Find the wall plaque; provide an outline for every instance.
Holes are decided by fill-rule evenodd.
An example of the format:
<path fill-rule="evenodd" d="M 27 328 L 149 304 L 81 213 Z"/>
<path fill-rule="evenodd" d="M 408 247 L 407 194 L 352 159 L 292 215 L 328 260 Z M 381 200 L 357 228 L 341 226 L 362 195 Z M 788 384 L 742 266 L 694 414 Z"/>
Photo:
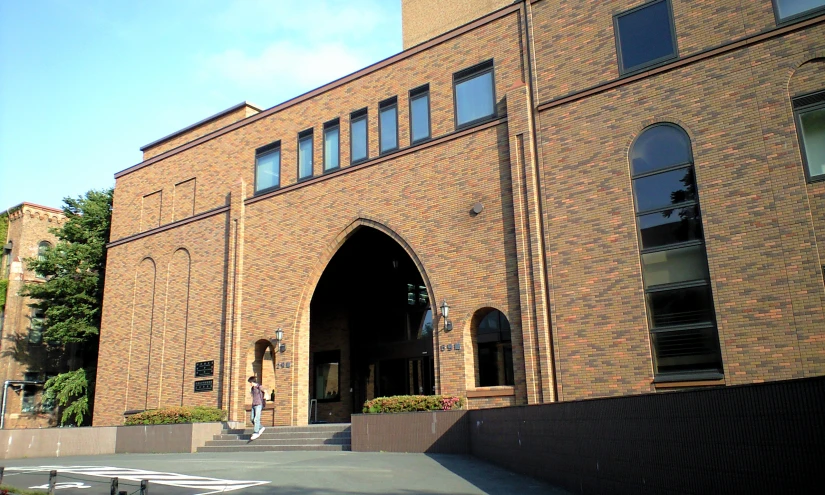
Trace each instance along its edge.
<path fill-rule="evenodd" d="M 194 382 L 194 391 L 197 392 L 213 391 L 213 380 L 202 380 Z"/>
<path fill-rule="evenodd" d="M 197 362 L 195 365 L 195 377 L 209 376 L 213 376 L 214 372 L 214 360 L 209 361 Z"/>

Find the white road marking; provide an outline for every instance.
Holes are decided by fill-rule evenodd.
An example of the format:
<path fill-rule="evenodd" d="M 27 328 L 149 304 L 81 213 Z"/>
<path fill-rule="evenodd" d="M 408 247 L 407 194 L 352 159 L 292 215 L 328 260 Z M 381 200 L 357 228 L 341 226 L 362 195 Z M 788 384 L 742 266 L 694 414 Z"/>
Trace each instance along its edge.
<path fill-rule="evenodd" d="M 82 489 L 91 488 L 91 485 L 87 485 L 81 482 L 61 482 L 55 484 L 55 490 L 71 488 L 77 488 Z M 48 483 L 42 485 L 34 486 L 29 487 L 29 489 L 42 489 L 47 490 L 50 488 Z"/>
<path fill-rule="evenodd" d="M 188 488 L 199 490 L 209 490 L 195 495 L 208 495 L 216 493 L 228 492 L 270 483 L 269 481 L 236 480 L 230 480 L 197 476 L 166 472 L 161 472 L 138 469 L 98 466 L 39 466 L 35 467 L 7 467 L 6 471 L 35 472 L 45 472 L 56 470 L 60 474 L 71 474 L 110 478 L 116 478 L 133 481 L 147 480 L 150 484 L 155 484 Z M 63 488 L 87 488 L 84 486 L 66 486 Z"/>

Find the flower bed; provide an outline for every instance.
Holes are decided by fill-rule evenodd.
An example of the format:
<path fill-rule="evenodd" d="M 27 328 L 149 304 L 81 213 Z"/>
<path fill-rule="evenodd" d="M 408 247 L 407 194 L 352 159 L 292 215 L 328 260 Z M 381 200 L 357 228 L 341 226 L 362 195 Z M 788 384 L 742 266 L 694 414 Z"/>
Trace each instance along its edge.
<path fill-rule="evenodd" d="M 405 396 L 379 397 L 365 402 L 362 411 L 365 413 L 392 413 L 422 411 L 453 410 L 461 409 L 465 406 L 463 397 L 440 395 L 433 395 L 429 396 L 419 395 Z"/>
<path fill-rule="evenodd" d="M 194 407 L 173 407 L 147 411 L 130 416 L 124 422 L 125 426 L 144 425 L 176 424 L 195 423 L 219 422 L 224 420 L 226 416 L 226 411 L 215 408 L 200 406 Z"/>

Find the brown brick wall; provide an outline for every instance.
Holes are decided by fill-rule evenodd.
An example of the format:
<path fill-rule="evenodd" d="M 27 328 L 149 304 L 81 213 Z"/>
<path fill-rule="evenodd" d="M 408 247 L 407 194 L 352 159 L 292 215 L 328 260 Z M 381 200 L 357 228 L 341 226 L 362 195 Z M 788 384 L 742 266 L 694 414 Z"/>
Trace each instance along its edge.
<path fill-rule="evenodd" d="M 224 309 L 227 217 L 224 213 L 156 235 L 111 248 L 108 254 L 96 397 L 94 424 L 121 424 L 125 410 L 154 408 L 166 405 L 219 405 L 220 369 L 224 349 L 226 313 Z M 198 379 L 214 379 L 214 392 L 194 392 L 194 366 L 197 361 L 215 360 L 216 376 Z M 245 385 L 247 376 L 235 375 L 239 383 Z"/>
<path fill-rule="evenodd" d="M 537 91 L 539 103 L 616 79 L 619 75 L 613 24 L 613 16 L 645 3 L 643 0 L 607 0 L 596 2 L 572 2 L 561 0 L 543 0 L 532 5 L 533 17 L 533 42 L 535 51 Z M 691 55 L 776 26 L 770 0 L 765 1 L 671 0 L 677 40 L 677 52 L 680 57 Z"/>
<path fill-rule="evenodd" d="M 618 78 L 612 16 L 640 2 L 614 1 L 587 4 L 546 0 L 521 6 L 536 17 L 531 25 L 535 43 L 524 42 L 519 9 L 490 17 L 490 22 L 360 73 L 349 82 L 328 86 L 301 103 L 286 106 L 240 127 L 117 178 L 112 238 L 117 240 L 146 231 L 151 225 L 141 220 L 146 196 L 160 190 L 156 231 L 113 246 L 109 259 L 96 424 L 118 424 L 129 397 L 145 396 L 142 407 L 178 398 L 165 384 L 183 376 L 183 404 L 213 404 L 229 409 L 231 418 L 244 419 L 251 349 L 281 327 L 287 352 L 275 354 L 271 387 L 276 392 L 274 424 L 301 424 L 307 420 L 312 351 L 342 347 L 342 371 L 348 371 L 344 322 L 333 312 L 311 315 L 313 289 L 334 253 L 357 228 L 375 228 L 395 239 L 415 262 L 435 304 L 449 300 L 454 330 L 445 333 L 438 317 L 434 341 L 437 392 L 471 396 L 469 408 L 654 392 L 652 363 L 627 154 L 632 141 L 647 126 L 661 121 L 678 124 L 691 136 L 726 385 L 825 374 L 825 300 L 818 243 L 825 228 L 825 183 L 806 184 L 790 103 L 790 96 L 825 85 L 815 60 L 825 57 L 825 29 L 821 23 L 738 46 L 695 62 L 636 79 L 568 103 L 537 106 L 573 92 Z M 673 1 L 680 56 L 685 57 L 776 27 L 770 2 Z M 487 395 L 476 387 L 472 316 L 484 308 L 499 308 L 511 321 L 516 384 L 511 395 Z M 493 58 L 500 120 L 454 135 L 452 73 Z M 408 89 L 430 84 L 433 141 L 409 151 Z M 253 198 L 255 148 L 281 140 L 281 190 Z M 400 154 L 378 159 L 378 101 L 398 96 Z M 370 162 L 349 167 L 349 113 L 368 106 Z M 322 122 L 341 118 L 341 170 L 322 178 Z M 297 185 L 297 133 L 314 129 L 314 180 Z M 192 393 L 194 361 L 216 360 L 215 392 Z M 320 415 L 342 416 L 352 406 L 344 400 L 319 406 Z M 534 79 L 525 85 L 522 48 L 534 48 Z M 182 285 L 183 259 L 172 256 L 181 247 L 189 254 L 189 286 Z M 218 213 L 169 228 L 167 224 L 219 208 Z M 143 258 L 154 261 L 154 276 L 139 272 Z M 441 352 L 439 346 L 461 342 L 463 349 Z M 485 208 L 478 216 L 469 211 L 477 201 Z M 186 318 L 176 311 L 188 296 Z M 178 348 L 183 338 L 198 345 Z"/>
<path fill-rule="evenodd" d="M 233 123 L 258 113 L 258 109 L 245 105 L 240 108 L 222 115 L 194 128 L 173 136 L 144 150 L 143 160 L 146 160 L 198 138 L 216 130 L 227 126 Z"/>
<path fill-rule="evenodd" d="M 816 188 L 806 184 L 801 166 L 787 88 L 790 74 L 807 54 L 822 49 L 825 31 L 821 26 L 631 84 L 541 113 L 542 158 L 548 208 L 546 214 L 554 296 L 554 328 L 559 350 L 557 365 L 564 399 L 651 391 L 652 369 L 627 156 L 630 143 L 647 124 L 664 121 L 680 124 L 691 136 L 727 384 L 810 376 L 823 373 L 821 328 L 825 328 L 825 302 L 807 190 Z"/>
<path fill-rule="evenodd" d="M 464 0 L 457 2 L 445 2 L 437 0 L 402 0 L 402 25 L 403 47 L 406 49 L 433 38 L 450 30 L 474 20 L 497 9 L 511 4 L 512 0 Z"/>
<path fill-rule="evenodd" d="M 24 202 L 18 210 L 9 215 L 8 241 L 12 243 L 11 262 L 7 296 L 3 317 L 2 335 L 0 339 L 0 382 L 7 380 L 22 380 L 26 372 L 40 373 L 39 379 L 45 379 L 45 373 L 59 371 L 65 363 L 66 356 L 63 350 L 42 344 L 38 345 L 29 344 L 28 340 L 32 311 L 29 304 L 33 302 L 31 298 L 19 296 L 18 293 L 26 283 L 36 283 L 41 280 L 30 270 L 26 269 L 25 258 L 37 258 L 40 241 L 45 241 L 55 246 L 58 239 L 48 230 L 61 227 L 65 220 L 63 213 Z M 32 428 L 48 426 L 54 419 L 51 414 L 35 414 L 21 413 L 23 392 L 14 392 L 10 389 L 7 395 L 6 414 L 6 428 Z M 35 387 L 35 405 L 40 405 L 42 387 Z"/>

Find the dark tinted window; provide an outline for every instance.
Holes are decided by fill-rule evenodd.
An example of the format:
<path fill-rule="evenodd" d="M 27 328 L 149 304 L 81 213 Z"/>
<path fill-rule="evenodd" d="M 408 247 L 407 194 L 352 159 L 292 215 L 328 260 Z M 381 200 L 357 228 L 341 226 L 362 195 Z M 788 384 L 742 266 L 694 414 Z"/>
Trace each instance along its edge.
<path fill-rule="evenodd" d="M 684 130 L 672 124 L 657 124 L 644 130 L 634 143 L 629 156 L 633 175 L 632 179 L 639 233 L 641 262 L 656 379 L 663 381 L 722 379 L 723 373 L 710 286 L 710 278 L 704 241 L 700 207 L 696 194 L 694 169 L 690 141 Z"/>
<path fill-rule="evenodd" d="M 677 243 L 703 239 L 703 232 L 698 205 L 693 205 L 688 207 L 672 209 L 640 216 L 638 217 L 642 249 L 647 249 Z"/>
<path fill-rule="evenodd" d="M 774 0 L 777 16 L 779 20 L 785 20 L 796 16 L 800 16 L 821 8 L 825 8 L 825 0 Z"/>
<path fill-rule="evenodd" d="M 478 386 L 490 386 L 513 385 L 514 383 L 512 356 L 511 333 L 509 322 L 504 314 L 497 310 L 492 310 L 480 321 L 476 330 L 479 375 Z"/>
<path fill-rule="evenodd" d="M 704 246 L 700 245 L 679 248 L 642 254 L 642 269 L 644 281 L 646 288 L 657 286 L 709 279 L 709 277 Z"/>
<path fill-rule="evenodd" d="M 411 141 L 413 143 L 426 139 L 430 137 L 430 120 L 429 93 L 427 90 L 411 95 L 410 103 Z"/>
<path fill-rule="evenodd" d="M 325 125 L 324 134 L 324 169 L 325 171 L 337 168 L 339 167 L 339 128 L 337 120 L 335 122 L 329 125 Z"/>
<path fill-rule="evenodd" d="M 658 125 L 648 129 L 634 142 L 632 151 L 630 156 L 633 174 L 638 175 L 678 165 L 692 162 L 692 155 L 689 138 L 684 131 L 670 125 Z"/>
<path fill-rule="evenodd" d="M 353 114 L 351 118 L 351 162 L 358 162 L 367 159 L 368 155 L 367 124 L 367 113 L 364 111 Z"/>
<path fill-rule="evenodd" d="M 301 179 L 312 176 L 313 172 L 313 137 L 311 132 L 309 133 L 303 133 L 299 137 L 298 155 L 299 169 L 298 178 Z"/>
<path fill-rule="evenodd" d="M 398 126 L 397 113 L 397 105 L 394 99 L 389 103 L 383 104 L 379 109 L 380 143 L 380 153 L 384 153 L 398 148 L 398 139 L 397 130 Z"/>
<path fill-rule="evenodd" d="M 634 180 L 634 192 L 637 204 L 637 211 L 642 212 L 653 209 L 666 207 L 695 199 L 695 186 L 692 167 L 688 167 L 641 178 Z"/>
<path fill-rule="evenodd" d="M 825 103 L 814 107 L 802 110 L 798 112 L 798 129 L 804 160 L 806 165 L 809 178 L 816 179 L 825 178 Z"/>
<path fill-rule="evenodd" d="M 667 0 L 659 0 L 627 12 L 616 17 L 615 23 L 618 41 L 620 66 L 621 72 L 628 72 L 676 56 L 676 52 L 670 8 Z"/>
<path fill-rule="evenodd" d="M 706 286 L 683 289 L 664 291 L 650 292 L 647 296 L 650 313 L 650 324 L 652 328 L 658 328 L 670 326 L 703 323 L 713 323 L 714 317 L 710 289 Z"/>
<path fill-rule="evenodd" d="M 462 71 L 454 76 L 454 84 L 456 120 L 456 125 L 459 127 L 489 118 L 495 115 L 494 86 L 493 65 L 491 61 L 474 68 Z"/>
<path fill-rule="evenodd" d="M 280 147 L 256 156 L 256 181 L 255 183 L 256 191 L 259 191 L 278 186 L 280 182 Z"/>

